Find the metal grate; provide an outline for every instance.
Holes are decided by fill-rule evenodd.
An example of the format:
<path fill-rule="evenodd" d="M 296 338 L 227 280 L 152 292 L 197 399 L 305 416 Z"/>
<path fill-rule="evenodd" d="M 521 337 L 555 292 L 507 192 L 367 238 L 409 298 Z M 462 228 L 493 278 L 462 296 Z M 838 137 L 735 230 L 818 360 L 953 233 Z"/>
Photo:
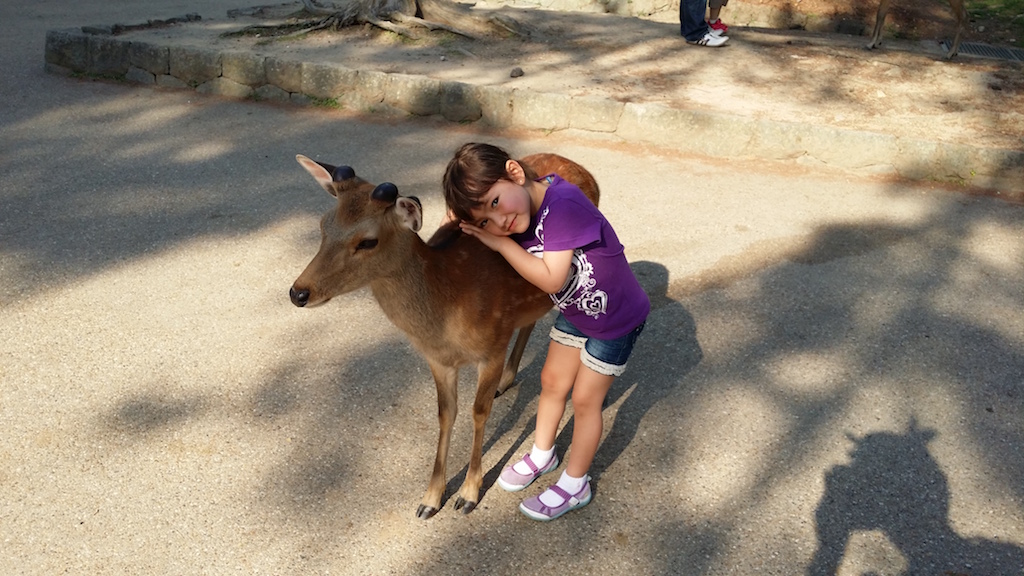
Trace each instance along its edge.
<path fill-rule="evenodd" d="M 1024 50 L 1013 48 L 1009 48 L 993 46 L 981 43 L 969 42 L 961 42 L 959 49 L 959 54 L 978 56 L 987 58 L 1000 59 L 1024 62 Z M 947 52 L 951 46 L 951 41 L 945 40 L 941 42 L 942 49 Z"/>

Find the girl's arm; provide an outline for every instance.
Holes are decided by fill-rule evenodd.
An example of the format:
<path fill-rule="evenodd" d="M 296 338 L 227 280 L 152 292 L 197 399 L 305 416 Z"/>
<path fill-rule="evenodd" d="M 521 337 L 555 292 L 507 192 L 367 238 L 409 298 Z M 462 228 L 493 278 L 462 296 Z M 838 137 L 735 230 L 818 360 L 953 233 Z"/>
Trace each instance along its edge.
<path fill-rule="evenodd" d="M 552 251 L 545 251 L 542 259 L 532 255 L 509 237 L 493 235 L 476 226 L 463 222 L 461 226 L 464 232 L 477 238 L 485 245 L 502 255 L 522 277 L 548 294 L 555 294 L 564 286 L 569 274 L 574 250 Z"/>

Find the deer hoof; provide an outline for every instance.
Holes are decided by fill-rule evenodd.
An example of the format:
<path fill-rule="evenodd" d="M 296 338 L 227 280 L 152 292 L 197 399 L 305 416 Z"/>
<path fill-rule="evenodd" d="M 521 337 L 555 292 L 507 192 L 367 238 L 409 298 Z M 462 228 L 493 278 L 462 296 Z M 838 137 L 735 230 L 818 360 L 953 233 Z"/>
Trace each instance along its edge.
<path fill-rule="evenodd" d="M 472 512 L 475 508 L 477 504 L 476 502 L 466 500 L 460 496 L 456 498 L 455 507 L 456 511 L 461 509 L 463 514 L 468 514 Z"/>
<path fill-rule="evenodd" d="M 297 289 L 293 286 L 289 292 L 290 299 L 295 306 L 300 307 L 304 307 L 309 303 L 310 291 L 305 289 Z"/>
<path fill-rule="evenodd" d="M 515 387 L 519 384 L 519 380 L 512 379 L 507 383 L 503 383 L 499 382 L 499 386 L 497 388 L 495 392 L 495 399 L 503 395 L 507 392 Z"/>
<path fill-rule="evenodd" d="M 418 508 L 416 516 L 421 519 L 425 520 L 430 518 L 436 514 L 438 510 L 433 507 L 421 504 Z"/>

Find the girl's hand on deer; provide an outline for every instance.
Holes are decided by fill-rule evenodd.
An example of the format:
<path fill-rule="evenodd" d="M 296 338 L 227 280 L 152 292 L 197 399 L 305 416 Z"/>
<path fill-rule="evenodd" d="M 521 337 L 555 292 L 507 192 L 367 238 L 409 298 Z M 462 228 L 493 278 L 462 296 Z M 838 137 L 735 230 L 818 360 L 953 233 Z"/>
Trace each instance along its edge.
<path fill-rule="evenodd" d="M 513 242 L 510 238 L 494 235 L 479 227 L 467 222 L 463 221 L 460 226 L 464 233 L 468 234 L 476 238 L 489 248 L 495 251 L 499 251 L 504 243 L 509 242 Z"/>

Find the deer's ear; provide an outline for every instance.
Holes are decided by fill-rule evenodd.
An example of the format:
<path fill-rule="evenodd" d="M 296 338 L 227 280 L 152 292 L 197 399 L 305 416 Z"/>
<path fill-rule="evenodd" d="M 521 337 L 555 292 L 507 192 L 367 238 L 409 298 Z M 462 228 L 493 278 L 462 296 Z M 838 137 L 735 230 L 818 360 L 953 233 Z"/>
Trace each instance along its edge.
<path fill-rule="evenodd" d="M 398 197 L 394 209 L 403 225 L 415 232 L 419 231 L 422 225 L 422 208 L 419 201 L 414 197 Z"/>
<path fill-rule="evenodd" d="M 297 161 L 331 196 L 336 196 L 336 191 L 333 185 L 333 177 L 331 171 L 324 166 L 309 158 L 303 155 L 299 154 L 295 156 Z"/>

